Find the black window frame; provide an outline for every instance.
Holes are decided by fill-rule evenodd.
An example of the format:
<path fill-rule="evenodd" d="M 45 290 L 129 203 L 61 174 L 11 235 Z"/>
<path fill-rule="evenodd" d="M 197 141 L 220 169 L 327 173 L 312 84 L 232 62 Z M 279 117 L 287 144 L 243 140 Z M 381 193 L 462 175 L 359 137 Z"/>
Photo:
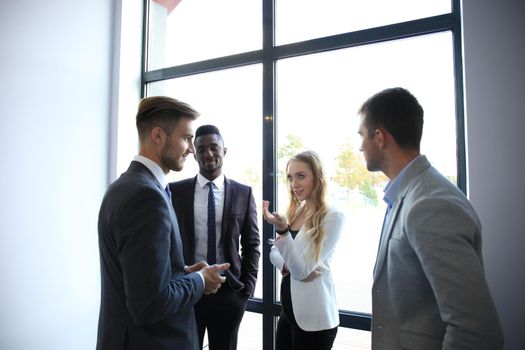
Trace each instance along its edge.
<path fill-rule="evenodd" d="M 465 140 L 461 24 L 461 0 L 451 0 L 451 9 L 450 13 L 393 24 L 334 35 L 282 45 L 275 45 L 275 0 L 261 0 L 262 12 L 263 40 L 263 49 L 148 71 L 147 64 L 149 1 L 144 0 L 144 15 L 141 86 L 141 97 L 146 96 L 148 84 L 159 81 L 254 64 L 262 64 L 263 68 L 263 101 L 261 115 L 263 122 L 263 197 L 276 200 L 277 178 L 276 163 L 277 159 L 276 138 L 276 95 L 275 91 L 276 81 L 275 63 L 281 59 L 383 42 L 447 31 L 452 33 L 453 42 L 456 128 L 457 170 L 457 186 L 466 194 L 466 163 Z M 276 317 L 280 314 L 280 302 L 276 301 L 276 285 L 275 270 L 269 260 L 270 245 L 262 244 L 263 274 L 259 276 L 259 283 L 263 283 L 263 298 L 250 298 L 247 311 L 263 314 L 263 350 L 273 349 Z M 340 310 L 340 326 L 359 330 L 370 331 L 371 323 L 371 314 Z M 272 225 L 263 222 L 262 237 L 263 243 L 274 236 Z"/>

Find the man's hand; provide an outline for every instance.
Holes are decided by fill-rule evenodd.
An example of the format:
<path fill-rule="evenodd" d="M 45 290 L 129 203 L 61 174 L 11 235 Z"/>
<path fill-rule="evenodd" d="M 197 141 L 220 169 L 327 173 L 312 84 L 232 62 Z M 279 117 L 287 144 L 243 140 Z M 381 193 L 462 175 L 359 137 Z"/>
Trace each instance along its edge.
<path fill-rule="evenodd" d="M 187 266 L 185 266 L 185 270 L 187 274 L 188 273 L 196 272 L 208 266 L 207 262 L 203 260 L 193 265 Z"/>
<path fill-rule="evenodd" d="M 220 275 L 221 272 L 228 269 L 231 265 L 228 263 L 224 263 L 222 264 L 216 264 L 209 266 L 204 267 L 200 270 L 204 277 L 205 281 L 205 287 L 204 294 L 208 295 L 216 293 L 223 283 L 225 282 L 226 278 Z"/>

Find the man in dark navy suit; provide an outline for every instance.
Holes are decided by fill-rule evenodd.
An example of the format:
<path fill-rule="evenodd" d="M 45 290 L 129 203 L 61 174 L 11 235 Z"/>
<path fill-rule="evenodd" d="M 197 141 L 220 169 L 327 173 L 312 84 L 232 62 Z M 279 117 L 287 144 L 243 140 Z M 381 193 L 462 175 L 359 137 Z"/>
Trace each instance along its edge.
<path fill-rule="evenodd" d="M 149 350 L 198 349 L 197 332 L 193 306 L 205 294 L 216 293 L 225 279 L 221 274 L 230 264 L 225 264 L 209 266 L 203 262 L 185 267 L 178 224 L 166 188 L 166 174 L 171 170 L 180 171 L 187 156 L 194 152 L 192 122 L 199 114 L 187 104 L 168 97 L 148 97 L 140 102 L 136 120 L 139 137 L 140 150 L 126 171 L 108 188 L 101 205 L 98 224 L 101 273 L 101 302 L 96 350 Z"/>
<path fill-rule="evenodd" d="M 257 278 L 260 242 L 255 202 L 251 187 L 239 183 L 224 176 L 222 170 L 223 160 L 227 150 L 218 128 L 212 125 L 204 125 L 197 129 L 195 137 L 195 157 L 199 166 L 198 176 L 169 184 L 173 194 L 172 200 L 181 230 L 185 262 L 189 265 L 201 260 L 206 260 L 209 264 L 230 262 L 230 269 L 225 272 L 226 282 L 216 294 L 204 296 L 195 306 L 200 345 L 202 349 L 205 331 L 207 331 L 210 350 L 228 350 L 237 348 L 237 335 L 242 318 L 246 308 L 248 298 L 253 295 Z"/>

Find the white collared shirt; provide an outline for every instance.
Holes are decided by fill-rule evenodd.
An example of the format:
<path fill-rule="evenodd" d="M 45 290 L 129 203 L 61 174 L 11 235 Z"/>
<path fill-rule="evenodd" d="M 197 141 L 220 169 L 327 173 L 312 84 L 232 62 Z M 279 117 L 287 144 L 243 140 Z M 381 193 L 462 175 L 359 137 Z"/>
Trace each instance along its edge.
<path fill-rule="evenodd" d="M 207 183 L 210 181 L 199 173 L 197 176 L 197 181 L 195 186 L 194 207 L 195 246 L 195 262 L 203 260 L 207 261 L 207 246 L 208 242 L 207 223 L 208 214 L 207 210 L 208 202 L 208 193 L 209 189 Z M 224 175 L 222 174 L 213 181 L 214 187 L 215 208 L 216 242 L 216 262 L 220 263 L 224 262 L 224 253 L 222 247 L 219 243 L 221 238 L 221 228 L 224 203 Z"/>
<path fill-rule="evenodd" d="M 136 155 L 133 160 L 139 162 L 148 168 L 153 174 L 161 186 L 161 188 L 166 188 L 167 184 L 166 176 L 165 175 L 161 167 L 155 162 L 148 158 L 141 155 Z"/>

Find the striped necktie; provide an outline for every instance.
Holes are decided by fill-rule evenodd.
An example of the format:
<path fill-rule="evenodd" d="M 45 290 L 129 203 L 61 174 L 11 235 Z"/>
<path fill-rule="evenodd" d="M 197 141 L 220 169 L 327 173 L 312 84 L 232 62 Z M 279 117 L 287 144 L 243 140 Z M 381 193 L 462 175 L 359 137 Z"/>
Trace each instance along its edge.
<path fill-rule="evenodd" d="M 172 194 L 170 190 L 169 186 L 168 184 L 165 188 L 165 192 L 167 193 L 168 197 L 170 200 L 170 202 L 172 198 Z"/>
<path fill-rule="evenodd" d="M 208 196 L 208 219 L 207 223 L 208 233 L 208 251 L 207 249 L 208 264 L 216 264 L 216 235 L 215 212 L 215 197 L 213 191 L 213 182 L 209 181 L 207 185 L 209 189 Z"/>

